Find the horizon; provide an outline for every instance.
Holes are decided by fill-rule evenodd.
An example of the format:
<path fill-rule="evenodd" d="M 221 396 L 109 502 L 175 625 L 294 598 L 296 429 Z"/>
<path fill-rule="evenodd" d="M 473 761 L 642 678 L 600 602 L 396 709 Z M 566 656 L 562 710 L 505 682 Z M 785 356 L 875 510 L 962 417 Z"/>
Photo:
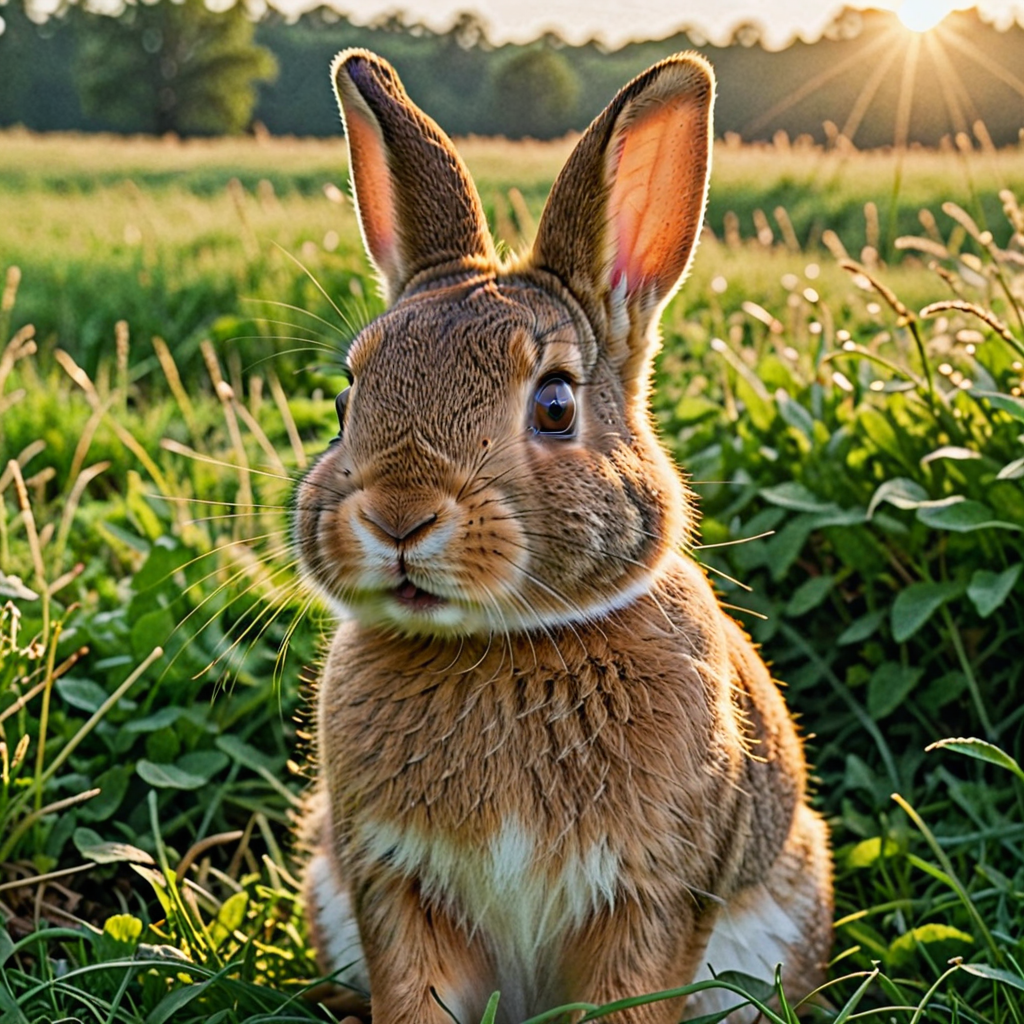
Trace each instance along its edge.
<path fill-rule="evenodd" d="M 713 8 L 693 0 L 646 0 L 625 6 L 611 0 L 594 0 L 583 9 L 577 0 L 520 0 L 513 10 L 501 0 L 401 0 L 360 0 L 356 11 L 344 0 L 249 0 L 292 17 L 325 5 L 357 24 L 366 25 L 396 12 L 436 32 L 447 32 L 459 15 L 468 11 L 479 18 L 491 43 L 527 43 L 551 32 L 573 46 L 595 40 L 613 49 L 633 42 L 659 40 L 684 30 L 716 46 L 730 45 L 741 26 L 754 25 L 759 29 L 758 42 L 767 50 L 782 50 L 798 41 L 812 43 L 821 39 L 846 9 L 856 12 L 874 10 L 895 13 L 910 30 L 923 31 L 937 24 L 954 11 L 976 10 L 983 20 L 1004 31 L 1016 23 L 1024 27 L 1024 0 L 825 0 L 773 0 L 768 6 L 761 0 L 717 0 Z M 646 31 L 637 34 L 636 27 L 641 20 Z M 122 0 L 95 0 L 95 2 L 118 3 Z"/>
<path fill-rule="evenodd" d="M 357 8 L 351 0 L 205 0 L 212 10 L 226 9 L 241 1 L 256 18 L 273 9 L 291 20 L 323 6 L 335 11 L 353 24 L 364 26 L 395 15 L 439 33 L 447 33 L 461 14 L 470 13 L 478 18 L 492 44 L 529 43 L 551 32 L 572 46 L 594 41 L 615 50 L 630 43 L 663 39 L 682 31 L 692 36 L 696 45 L 730 46 L 743 26 L 757 27 L 756 42 L 770 52 L 784 49 L 796 42 L 815 43 L 825 36 L 843 12 L 882 11 L 896 14 L 909 31 L 926 32 L 955 11 L 976 11 L 980 18 L 1003 32 L 1016 24 L 1024 27 L 1024 0 L 826 0 L 773 0 L 767 12 L 763 0 L 717 0 L 713 10 L 693 0 L 647 0 L 624 7 L 613 0 L 593 0 L 582 9 L 576 0 L 520 0 L 513 11 L 500 0 L 359 0 Z M 34 20 L 44 21 L 66 9 L 67 0 L 27 0 L 26 6 Z M 83 0 L 82 6 L 97 12 L 116 15 L 125 9 L 125 0 Z M 0 0 L 0 35 L 3 30 L 2 9 L 14 0 Z M 644 32 L 637 33 L 637 22 L 644 24 Z"/>

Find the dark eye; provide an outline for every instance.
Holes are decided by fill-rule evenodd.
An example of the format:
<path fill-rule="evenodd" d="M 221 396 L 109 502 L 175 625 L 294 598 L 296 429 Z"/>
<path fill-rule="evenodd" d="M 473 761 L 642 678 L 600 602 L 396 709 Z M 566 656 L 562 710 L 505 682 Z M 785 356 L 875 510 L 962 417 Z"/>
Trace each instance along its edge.
<path fill-rule="evenodd" d="M 338 437 L 340 437 L 344 429 L 344 424 L 346 409 L 351 388 L 347 387 L 336 396 L 335 405 L 339 423 L 339 432 Z"/>
<path fill-rule="evenodd" d="M 539 434 L 567 437 L 574 436 L 574 427 L 576 415 L 576 404 L 571 384 L 561 376 L 551 376 L 542 381 L 534 395 L 533 424 L 535 431 Z"/>

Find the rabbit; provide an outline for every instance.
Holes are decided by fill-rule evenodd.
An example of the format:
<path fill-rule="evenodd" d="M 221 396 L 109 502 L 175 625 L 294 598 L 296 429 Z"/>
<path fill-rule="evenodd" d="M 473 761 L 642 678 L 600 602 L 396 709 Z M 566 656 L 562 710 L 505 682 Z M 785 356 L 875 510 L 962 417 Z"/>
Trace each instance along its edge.
<path fill-rule="evenodd" d="M 475 186 L 448 136 L 408 98 L 392 66 L 369 51 L 339 53 L 331 70 L 344 124 L 358 221 L 388 308 L 357 335 L 346 354 L 350 385 L 337 399 L 340 432 L 296 487 L 293 529 L 302 575 L 339 618 L 316 693 L 317 787 L 303 828 L 310 849 L 304 892 L 312 940 L 324 972 L 368 997 L 374 1024 L 472 1024 L 497 990 L 499 1021 L 514 1022 L 570 1001 L 596 1004 L 682 986 L 733 968 L 771 981 L 778 963 L 791 1001 L 822 984 L 832 930 L 830 849 L 826 825 L 809 804 L 802 742 L 775 682 L 746 633 L 723 610 L 703 570 L 688 554 L 698 519 L 694 499 L 655 434 L 647 404 L 660 312 L 687 272 L 702 224 L 711 157 L 714 80 L 711 66 L 695 52 L 670 56 L 628 83 L 583 134 L 553 186 L 529 254 L 498 257 Z M 743 998 L 714 987 L 615 1013 L 613 1021 L 659 1024 L 739 1006 Z M 731 1024 L 758 1018 L 748 1003 L 727 1016 Z"/>

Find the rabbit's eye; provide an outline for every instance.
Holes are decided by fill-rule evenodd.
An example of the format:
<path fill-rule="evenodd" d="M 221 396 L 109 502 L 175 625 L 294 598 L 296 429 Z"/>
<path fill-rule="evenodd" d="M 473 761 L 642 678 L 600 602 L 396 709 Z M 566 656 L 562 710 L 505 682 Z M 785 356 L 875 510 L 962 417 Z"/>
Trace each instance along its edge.
<path fill-rule="evenodd" d="M 335 405 L 339 423 L 339 432 L 338 437 L 340 438 L 344 428 L 344 423 L 348 400 L 351 388 L 347 387 L 336 396 Z"/>
<path fill-rule="evenodd" d="M 571 384 L 562 377 L 554 376 L 543 380 L 535 393 L 533 417 L 535 431 L 540 434 L 567 437 L 573 436 L 576 414 L 576 404 Z"/>

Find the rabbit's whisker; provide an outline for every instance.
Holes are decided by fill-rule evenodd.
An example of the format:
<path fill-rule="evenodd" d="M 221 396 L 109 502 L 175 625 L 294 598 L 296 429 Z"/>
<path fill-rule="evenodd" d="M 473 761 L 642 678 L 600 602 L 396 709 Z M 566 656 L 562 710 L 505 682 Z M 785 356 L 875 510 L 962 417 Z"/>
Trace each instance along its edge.
<path fill-rule="evenodd" d="M 282 246 L 275 242 L 275 246 L 288 258 L 298 266 L 322 295 L 337 315 L 344 326 L 355 332 L 355 326 L 334 301 L 312 272 L 306 267 L 304 263 Z"/>
<path fill-rule="evenodd" d="M 310 311 L 296 305 L 275 300 L 246 297 L 243 301 L 274 306 L 291 310 L 316 320 L 337 334 L 348 344 L 351 340 L 351 336 L 342 331 L 337 325 Z M 346 327 L 350 326 L 346 321 Z"/>

